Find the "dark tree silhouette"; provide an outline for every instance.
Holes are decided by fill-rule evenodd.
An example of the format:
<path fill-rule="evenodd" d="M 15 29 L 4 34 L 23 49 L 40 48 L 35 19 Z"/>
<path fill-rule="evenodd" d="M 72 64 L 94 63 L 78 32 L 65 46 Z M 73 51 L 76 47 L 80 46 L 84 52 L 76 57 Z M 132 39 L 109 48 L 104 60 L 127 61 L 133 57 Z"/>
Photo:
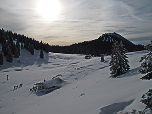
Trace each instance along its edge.
<path fill-rule="evenodd" d="M 0 52 L 0 65 L 3 65 L 3 54 L 4 53 Z"/>
<path fill-rule="evenodd" d="M 18 40 L 16 43 L 16 48 L 15 49 L 20 57 L 20 45 Z"/>
<path fill-rule="evenodd" d="M 31 43 L 29 46 L 29 51 L 33 56 L 34 54 L 34 47 Z"/>
<path fill-rule="evenodd" d="M 5 57 L 7 54 L 7 47 L 6 43 L 3 43 L 2 46 L 2 51 L 4 54 Z"/>
<path fill-rule="evenodd" d="M 11 63 L 13 61 L 13 57 L 11 51 L 11 50 L 8 46 L 7 51 L 8 53 L 6 57 L 6 61 Z"/>
<path fill-rule="evenodd" d="M 45 44 L 45 52 L 48 53 L 49 51 L 49 44 L 47 44 L 49 43 Z"/>
<path fill-rule="evenodd" d="M 12 54 L 15 55 L 15 50 L 16 46 L 14 42 L 13 41 L 12 50 Z"/>
<path fill-rule="evenodd" d="M 20 51 L 18 47 L 15 47 L 15 52 L 14 56 L 15 58 L 19 58 L 20 54 Z"/>
<path fill-rule="evenodd" d="M 23 43 L 21 43 L 21 49 L 24 49 Z"/>
<path fill-rule="evenodd" d="M 43 50 L 41 50 L 40 53 L 40 58 L 43 59 L 44 57 Z"/>
<path fill-rule="evenodd" d="M 104 62 L 104 54 L 102 54 L 101 57 L 101 62 Z"/>

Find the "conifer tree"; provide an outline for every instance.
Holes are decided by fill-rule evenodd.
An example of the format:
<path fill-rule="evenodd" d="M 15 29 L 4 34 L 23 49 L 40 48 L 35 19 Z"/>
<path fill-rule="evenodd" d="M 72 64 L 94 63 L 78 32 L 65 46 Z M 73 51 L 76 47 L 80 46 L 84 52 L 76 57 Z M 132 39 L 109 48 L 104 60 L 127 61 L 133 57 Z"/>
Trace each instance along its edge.
<path fill-rule="evenodd" d="M 43 59 L 44 57 L 43 50 L 41 50 L 40 53 L 40 58 Z"/>
<path fill-rule="evenodd" d="M 8 46 L 7 50 L 7 54 L 6 58 L 7 62 L 12 62 L 13 61 L 13 57 L 10 49 Z"/>
<path fill-rule="evenodd" d="M 13 43 L 12 50 L 12 54 L 15 55 L 15 49 L 16 47 L 14 41 Z"/>
<path fill-rule="evenodd" d="M 151 39 L 151 44 L 148 44 L 146 47 L 146 49 L 150 52 L 142 57 L 141 58 L 140 62 L 142 62 L 141 65 L 141 67 L 143 68 L 138 71 L 142 74 L 147 74 L 140 79 L 143 79 L 148 80 L 152 79 L 152 41 Z M 149 91 L 142 95 L 142 97 L 141 102 L 146 105 L 145 109 L 148 108 L 152 108 L 152 89 L 149 89 Z"/>
<path fill-rule="evenodd" d="M 18 47 L 15 47 L 15 52 L 14 56 L 15 58 L 19 58 L 20 55 L 19 52 L 20 51 Z"/>
<path fill-rule="evenodd" d="M 113 50 L 112 51 L 110 64 L 111 68 L 110 69 L 111 73 L 111 77 L 115 78 L 116 77 L 127 72 L 128 71 L 130 66 L 128 64 L 128 60 L 126 59 L 127 57 L 125 53 L 125 51 L 121 42 L 120 45 L 114 44 L 113 46 Z"/>
<path fill-rule="evenodd" d="M 21 49 L 24 49 L 23 43 L 21 43 Z"/>
<path fill-rule="evenodd" d="M 49 44 L 47 44 L 49 43 L 45 44 L 45 52 L 48 53 L 49 53 Z"/>
<path fill-rule="evenodd" d="M 4 54 L 5 57 L 7 54 L 7 48 L 6 43 L 3 43 L 2 47 L 2 51 Z"/>
<path fill-rule="evenodd" d="M 126 49 L 125 49 L 123 44 L 121 40 L 120 45 L 120 53 L 122 56 L 121 62 L 122 66 L 122 68 L 126 71 L 127 71 L 131 68 L 130 67 L 128 63 L 130 62 L 126 59 L 128 58 L 126 55 L 126 51 L 127 53 Z"/>
<path fill-rule="evenodd" d="M 19 48 L 17 50 L 19 54 L 20 57 L 20 45 L 18 40 L 16 43 L 16 48 Z"/>
<path fill-rule="evenodd" d="M 34 47 L 31 43 L 29 46 L 29 49 L 28 49 L 31 54 L 34 55 Z"/>
<path fill-rule="evenodd" d="M 43 49 L 43 44 L 41 40 L 40 45 L 40 49 Z"/>
<path fill-rule="evenodd" d="M 0 54 L 0 65 L 3 65 L 3 55 L 1 51 Z"/>
<path fill-rule="evenodd" d="M 35 46 L 31 45 L 31 54 L 34 55 L 34 47 Z"/>
<path fill-rule="evenodd" d="M 142 74 L 147 74 L 140 79 L 145 79 L 149 80 L 152 79 L 152 40 L 150 45 L 149 43 L 146 47 L 146 49 L 150 52 L 142 57 L 141 58 L 140 62 L 142 62 L 141 65 L 142 69 L 141 69 L 138 71 Z"/>
<path fill-rule="evenodd" d="M 24 44 L 24 49 L 26 49 L 26 41 Z"/>
<path fill-rule="evenodd" d="M 24 44 L 24 48 L 27 50 L 29 50 L 29 43 L 26 39 L 26 42 Z"/>
<path fill-rule="evenodd" d="M 2 43 L 2 32 L 0 28 L 0 43 Z"/>
<path fill-rule="evenodd" d="M 116 77 L 120 74 L 118 74 L 118 69 L 119 65 L 118 60 L 119 56 L 118 51 L 118 45 L 114 44 L 113 46 L 113 50 L 112 51 L 110 64 L 111 68 L 110 66 L 110 71 L 113 71 L 111 73 L 111 77 Z"/>
<path fill-rule="evenodd" d="M 104 54 L 102 54 L 101 57 L 101 62 L 104 62 Z"/>

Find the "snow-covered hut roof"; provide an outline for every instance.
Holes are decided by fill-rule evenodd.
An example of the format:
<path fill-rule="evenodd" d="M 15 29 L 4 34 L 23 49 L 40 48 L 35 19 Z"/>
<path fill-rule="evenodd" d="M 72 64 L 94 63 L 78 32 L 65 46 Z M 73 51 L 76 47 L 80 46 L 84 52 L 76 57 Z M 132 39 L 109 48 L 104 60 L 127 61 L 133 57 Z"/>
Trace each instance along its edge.
<path fill-rule="evenodd" d="M 34 84 L 37 85 L 41 84 L 47 87 L 57 86 L 61 86 L 61 85 L 64 81 L 63 80 L 59 78 L 57 78 L 43 82 L 38 83 Z"/>

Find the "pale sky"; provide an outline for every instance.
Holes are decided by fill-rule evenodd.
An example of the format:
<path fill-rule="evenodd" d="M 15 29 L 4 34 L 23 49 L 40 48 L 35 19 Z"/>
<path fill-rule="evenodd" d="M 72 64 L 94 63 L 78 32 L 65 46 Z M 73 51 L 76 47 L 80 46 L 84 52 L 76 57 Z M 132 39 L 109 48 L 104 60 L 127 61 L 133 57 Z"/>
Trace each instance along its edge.
<path fill-rule="evenodd" d="M 39 41 L 43 40 L 42 41 L 50 44 L 51 45 L 68 45 L 79 42 L 97 39 L 100 36 L 105 33 L 116 32 L 120 34 L 129 40 L 136 44 L 149 44 L 152 37 L 152 0 L 0 0 L 0 28 L 4 28 L 6 30 L 10 30 L 29 37 L 34 38 Z"/>

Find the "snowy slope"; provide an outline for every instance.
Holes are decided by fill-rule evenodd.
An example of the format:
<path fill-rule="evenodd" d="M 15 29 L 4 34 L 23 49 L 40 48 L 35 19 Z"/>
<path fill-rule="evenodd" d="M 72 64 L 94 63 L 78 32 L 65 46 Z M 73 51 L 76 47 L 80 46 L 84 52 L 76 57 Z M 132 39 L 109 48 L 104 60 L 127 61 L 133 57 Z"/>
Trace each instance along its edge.
<path fill-rule="evenodd" d="M 144 81 L 139 79 L 143 76 L 137 72 L 139 69 L 140 64 L 139 61 L 141 56 L 147 53 L 146 51 L 127 53 L 131 68 L 129 72 L 116 79 L 109 78 L 110 74 L 109 67 L 110 56 L 105 56 L 105 63 L 100 62 L 100 57 L 94 57 L 90 59 L 84 59 L 84 55 L 77 55 L 54 53 L 44 53 L 44 59 L 39 59 L 39 51 L 35 51 L 35 55 L 31 55 L 25 50 L 21 50 L 20 62 L 19 64 L 18 59 L 16 59 L 11 63 L 4 62 L 4 65 L 0 69 L 0 114 L 43 114 L 41 113 L 50 114 L 108 114 L 112 114 L 121 110 L 130 111 L 133 109 L 141 110 L 145 107 L 140 101 L 142 94 L 146 92 L 152 86 L 151 81 Z M 44 79 L 48 80 L 57 76 L 64 80 L 67 83 L 63 87 L 52 92 L 48 94 L 42 95 L 38 95 L 28 90 L 36 83 L 44 80 Z M 14 90 L 13 87 L 18 84 L 23 83 L 23 87 Z M 10 80 L 6 81 L 6 75 L 9 75 L 9 79 Z"/>

